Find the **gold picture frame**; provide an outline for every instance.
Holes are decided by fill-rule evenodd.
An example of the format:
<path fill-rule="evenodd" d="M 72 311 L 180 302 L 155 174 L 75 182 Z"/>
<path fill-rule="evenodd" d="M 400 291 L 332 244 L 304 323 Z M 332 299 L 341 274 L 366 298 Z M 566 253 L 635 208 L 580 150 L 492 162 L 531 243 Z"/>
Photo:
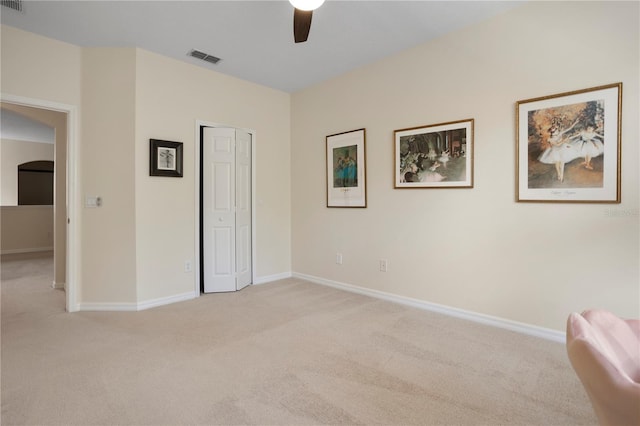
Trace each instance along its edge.
<path fill-rule="evenodd" d="M 516 178 L 516 200 L 520 202 L 621 203 L 621 138 L 622 82 L 525 100 L 516 102 Z"/>

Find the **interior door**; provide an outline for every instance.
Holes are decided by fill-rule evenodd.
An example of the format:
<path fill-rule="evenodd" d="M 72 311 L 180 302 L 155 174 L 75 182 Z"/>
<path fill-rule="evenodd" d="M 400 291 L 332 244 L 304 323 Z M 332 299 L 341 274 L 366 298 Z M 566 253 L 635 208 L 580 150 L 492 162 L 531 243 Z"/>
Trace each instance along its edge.
<path fill-rule="evenodd" d="M 203 218 L 203 285 L 205 293 L 236 291 L 251 283 L 251 197 L 251 134 L 230 128 L 203 128 L 202 162 L 203 172 L 202 210 Z"/>
<path fill-rule="evenodd" d="M 251 227 L 252 173 L 251 167 L 252 151 L 252 138 L 250 134 L 241 130 L 237 129 L 236 134 L 236 252 L 236 270 L 237 276 L 236 285 L 236 289 L 239 290 L 250 284 L 252 280 L 251 258 L 252 248 Z"/>

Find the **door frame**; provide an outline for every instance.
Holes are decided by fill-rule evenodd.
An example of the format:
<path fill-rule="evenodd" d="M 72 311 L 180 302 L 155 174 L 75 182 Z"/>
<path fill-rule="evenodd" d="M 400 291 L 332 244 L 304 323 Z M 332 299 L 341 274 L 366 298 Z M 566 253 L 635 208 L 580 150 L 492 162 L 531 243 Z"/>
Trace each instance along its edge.
<path fill-rule="evenodd" d="M 44 100 L 0 93 L 0 101 L 13 104 L 65 113 L 67 117 L 66 190 L 66 216 L 67 222 L 66 231 L 65 276 L 65 303 L 67 312 L 79 312 L 79 304 L 77 298 L 77 285 L 79 260 L 78 255 L 79 239 L 77 222 L 79 222 L 78 206 L 80 205 L 79 192 L 77 186 L 77 169 L 78 147 L 77 139 L 79 134 L 77 111 L 77 106 Z"/>
<path fill-rule="evenodd" d="M 195 225 L 195 231 L 194 288 L 194 293 L 196 297 L 201 297 L 201 289 L 200 285 L 201 279 L 201 211 L 201 187 L 200 183 L 202 170 L 201 163 L 202 154 L 201 149 L 202 138 L 201 133 L 201 127 L 234 128 L 251 134 L 251 246 L 251 285 L 255 284 L 256 274 L 256 154 L 256 131 L 252 129 L 235 127 L 236 126 L 200 120 L 196 120 L 195 125 L 194 161 L 195 213 L 194 223 Z"/>

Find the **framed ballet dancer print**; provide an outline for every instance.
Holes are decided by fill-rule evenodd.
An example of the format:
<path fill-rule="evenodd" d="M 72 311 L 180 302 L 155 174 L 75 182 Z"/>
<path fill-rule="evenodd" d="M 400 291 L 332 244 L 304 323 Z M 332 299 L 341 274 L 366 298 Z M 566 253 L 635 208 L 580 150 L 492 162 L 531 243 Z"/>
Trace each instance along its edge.
<path fill-rule="evenodd" d="M 395 188 L 473 188 L 474 119 L 456 121 L 404 129 L 394 131 L 395 147 L 394 174 Z"/>
<path fill-rule="evenodd" d="M 365 128 L 327 136 L 326 140 L 327 207 L 350 207 L 363 208 L 367 207 L 366 192 L 366 164 L 365 141 Z"/>
<path fill-rule="evenodd" d="M 517 177 L 516 198 L 518 202 L 549 202 L 620 203 L 621 115 L 622 82 L 592 88 L 520 101 L 516 103 L 517 150 L 516 173 Z"/>

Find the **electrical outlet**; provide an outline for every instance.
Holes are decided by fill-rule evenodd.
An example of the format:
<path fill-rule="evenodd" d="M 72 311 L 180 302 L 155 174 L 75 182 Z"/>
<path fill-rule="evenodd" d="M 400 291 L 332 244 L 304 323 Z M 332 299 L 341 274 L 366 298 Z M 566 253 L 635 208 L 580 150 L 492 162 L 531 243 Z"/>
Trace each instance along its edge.
<path fill-rule="evenodd" d="M 184 262 L 184 272 L 192 272 L 192 262 L 189 260 L 188 260 Z"/>
<path fill-rule="evenodd" d="M 379 263 L 379 268 L 381 272 L 387 272 L 388 270 L 388 260 L 386 259 L 381 259 Z"/>
<path fill-rule="evenodd" d="M 336 256 L 336 264 L 341 265 L 342 265 L 343 261 L 343 257 L 341 253 L 337 253 Z"/>

